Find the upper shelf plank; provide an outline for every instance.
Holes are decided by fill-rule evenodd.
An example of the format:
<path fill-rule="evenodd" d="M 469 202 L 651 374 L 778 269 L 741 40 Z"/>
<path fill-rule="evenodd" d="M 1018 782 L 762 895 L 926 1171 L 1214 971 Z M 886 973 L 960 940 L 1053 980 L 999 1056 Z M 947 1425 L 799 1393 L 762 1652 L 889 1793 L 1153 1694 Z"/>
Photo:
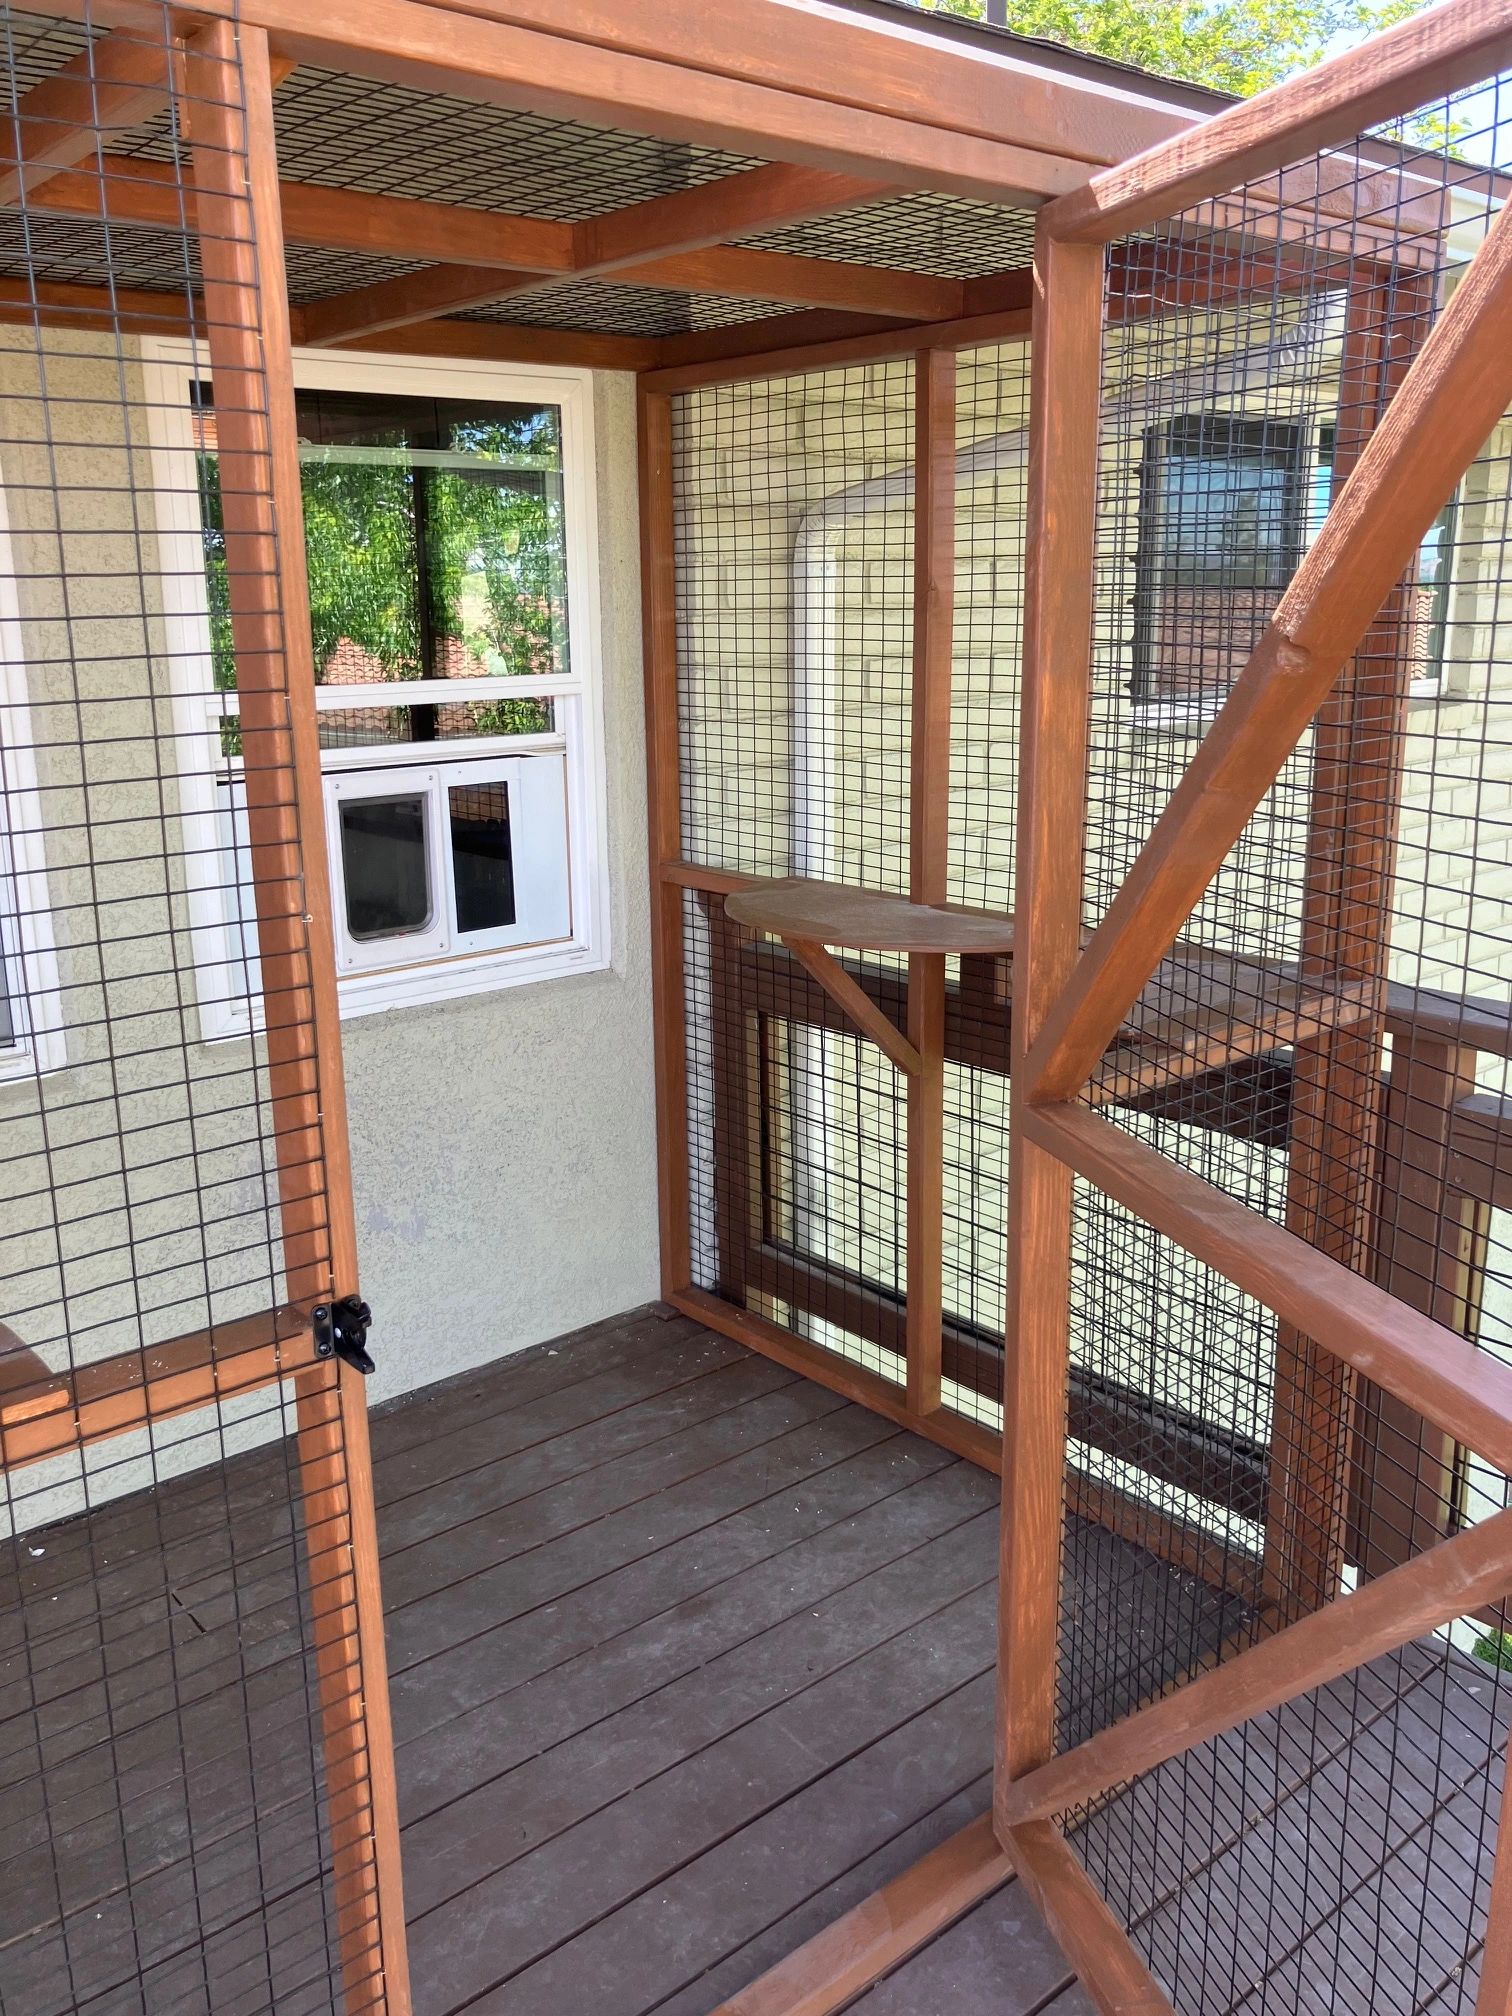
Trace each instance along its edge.
<path fill-rule="evenodd" d="M 961 907 L 914 904 L 903 896 L 809 879 L 789 879 L 756 884 L 726 898 L 726 914 L 734 921 L 783 938 L 851 949 L 919 954 L 988 954 L 1012 951 L 1014 922 L 1008 915 Z"/>

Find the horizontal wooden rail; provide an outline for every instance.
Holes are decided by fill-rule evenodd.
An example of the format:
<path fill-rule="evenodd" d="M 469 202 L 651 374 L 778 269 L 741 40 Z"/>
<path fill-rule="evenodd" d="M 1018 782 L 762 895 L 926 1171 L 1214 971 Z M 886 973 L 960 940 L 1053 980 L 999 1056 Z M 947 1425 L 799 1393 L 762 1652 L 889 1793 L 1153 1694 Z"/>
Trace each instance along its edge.
<path fill-rule="evenodd" d="M 307 1312 L 283 1309 L 193 1332 L 162 1344 L 122 1353 L 0 1391 L 0 1469 L 6 1472 L 268 1385 L 315 1365 Z"/>
<path fill-rule="evenodd" d="M 999 1796 L 998 1813 L 1012 1825 L 1050 1818 L 1144 1774 L 1201 1743 L 1350 1672 L 1453 1619 L 1504 1598 L 1512 1588 L 1512 1510 L 1507 1510 L 1430 1548 L 1256 1644 L 1006 1786 Z"/>
<path fill-rule="evenodd" d="M 1035 1142 L 1354 1369 L 1391 1392 L 1460 1443 L 1503 1471 L 1512 1471 L 1512 1368 L 1303 1240 L 1240 1203 L 1086 1108 L 1068 1106 L 1021 1108 L 1016 1121 Z"/>

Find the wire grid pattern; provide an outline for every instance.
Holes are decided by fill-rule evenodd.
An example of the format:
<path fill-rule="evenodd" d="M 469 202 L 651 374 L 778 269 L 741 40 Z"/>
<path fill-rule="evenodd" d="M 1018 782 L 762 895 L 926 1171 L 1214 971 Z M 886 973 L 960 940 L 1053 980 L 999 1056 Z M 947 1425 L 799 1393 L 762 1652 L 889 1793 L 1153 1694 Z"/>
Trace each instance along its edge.
<path fill-rule="evenodd" d="M 100 218 L 53 217 L 8 210 L 0 215 L 0 278 L 45 280 L 47 284 L 87 285 L 103 290 L 126 289 L 165 293 L 165 308 L 175 306 L 185 290 L 200 285 L 199 247 L 192 235 Z M 285 259 L 289 299 L 298 305 L 422 269 L 423 263 L 295 245 L 287 247 Z M 102 179 L 102 199 L 108 200 L 108 172 Z"/>
<path fill-rule="evenodd" d="M 706 865 L 907 890 L 910 707 L 912 693 L 912 365 L 900 361 L 706 389 L 675 402 L 680 713 L 685 856 Z M 740 1301 L 759 1295 L 764 1312 L 892 1377 L 900 1376 L 906 1197 L 905 1091 L 893 1064 L 826 1011 L 826 998 L 777 945 L 734 928 L 717 899 L 704 898 L 689 921 L 689 1025 L 695 1045 L 706 1040 L 704 1125 L 716 1136 L 700 1155 L 714 1188 L 695 1277 Z M 855 1310 L 877 1304 L 887 1346 L 856 1334 Z M 873 961 L 877 985 L 898 988 L 896 964 Z"/>
<path fill-rule="evenodd" d="M 571 222 L 704 184 L 760 163 L 753 159 L 683 142 L 633 134 L 302 65 L 275 92 L 275 125 L 281 175 L 287 180 Z M 173 139 L 161 118 L 115 144 L 114 151 L 147 158 L 171 158 Z"/>
<path fill-rule="evenodd" d="M 232 543 L 205 547 L 191 415 L 159 405 L 129 327 L 103 314 L 89 331 L 55 327 L 36 303 L 57 272 L 39 229 L 24 274 L 29 300 L 0 331 L 0 471 L 8 531 L 0 597 L 0 1290 L 0 1805 L 0 2007 L 21 2016 L 110 2008 L 242 2016 L 345 2008 L 343 1968 L 377 1946 L 377 1900 L 354 1889 L 357 1918 L 335 1912 L 322 1697 L 347 1729 L 341 1783 L 361 1804 L 342 1824 L 359 1853 L 366 1823 L 363 1676 L 339 1593 L 350 1570 L 348 1485 L 334 1367 L 313 1357 L 307 1303 L 330 1292 L 324 1151 L 263 1036 L 207 1046 L 199 1016 L 219 988 L 254 997 L 306 1055 L 300 1084 L 318 1111 L 320 1078 L 307 1026 L 310 970 L 290 768 L 243 691 L 245 764 L 223 752 L 214 726 L 213 557 L 241 567 L 234 524 L 261 495 L 261 467 L 228 458 L 223 412 L 220 493 Z M 189 244 L 167 234 L 156 285 L 172 297 L 213 368 Z M 282 616 L 274 601 L 256 643 L 255 680 L 285 714 Z M 256 830 L 240 835 L 234 806 L 255 771 Z M 276 594 L 264 544 L 249 596 Z M 239 77 L 228 108 L 202 108 L 242 131 Z M 271 817 L 293 838 L 293 856 L 261 838 Z M 265 398 L 257 366 L 242 379 L 254 415 Z M 174 27 L 165 7 L 157 30 L 131 30 L 168 48 Z M 18 65 L 8 111 L 25 140 Z M 238 665 L 253 667 L 253 636 L 241 630 Z M 253 912 L 266 916 L 262 968 Z M 158 456 L 177 429 L 184 453 Z"/>
<path fill-rule="evenodd" d="M 935 192 L 922 191 L 898 196 L 749 236 L 735 242 L 794 255 L 881 266 L 963 280 L 1031 264 L 1034 222 L 1030 212 Z"/>
<path fill-rule="evenodd" d="M 677 436 L 682 766 L 686 855 L 700 864 L 906 889 L 911 681 L 911 361 L 710 390 L 679 403 Z M 699 1278 L 879 1370 L 901 1378 L 906 1295 L 907 1114 L 905 1084 L 890 1061 L 837 1015 L 822 989 L 778 944 L 739 931 L 711 895 L 689 911 L 687 945 L 692 1075 L 704 1087 L 693 1163 L 705 1172 Z M 1027 349 L 1009 343 L 966 355 L 958 369 L 956 571 L 949 881 L 951 899 L 1001 911 L 1010 904 L 1026 465 Z M 1008 1004 L 994 961 L 948 961 L 944 1286 L 947 1402 L 997 1428 L 1001 1405 Z M 849 953 L 848 967 L 897 1023 L 906 1021 L 906 973 L 897 958 Z"/>
<path fill-rule="evenodd" d="M 651 337 L 676 335 L 756 321 L 793 312 L 789 303 L 581 280 L 535 288 L 477 308 L 451 319 L 577 329 Z"/>
<path fill-rule="evenodd" d="M 1094 1081 L 1089 1096 L 1108 1118 L 1189 1171 L 1504 1356 L 1506 1257 L 1497 1247 L 1507 994 L 1504 676 L 1510 662 L 1506 427 L 1494 435 L 1214 881 Z M 1476 166 L 1424 160 L 1415 186 L 1347 148 L 1314 165 L 1324 196 L 1291 209 L 1278 247 L 1265 185 L 1240 190 L 1110 253 L 1087 837 L 1087 925 L 1101 917 L 1509 185 L 1506 90 L 1495 85 L 1438 112 Z M 1181 1757 L 1072 1821 L 1082 1858 L 1181 2013 L 1472 2010 L 1510 1715 L 1501 1613 L 1460 1621 Z M 1079 1184 L 1072 1294 L 1073 1388 L 1111 1378 L 1146 1396 L 1146 1426 L 1115 1456 L 1072 1443 L 1070 1506 L 1085 1513 L 1114 1497 L 1162 1552 L 1238 1598 L 1223 1656 L 1403 1560 L 1505 1502 L 1505 1483 L 1117 1204 Z M 1088 1612 L 1081 1522 L 1067 1525 L 1062 1626 L 1062 1745 L 1089 1733 L 1081 1709 L 1131 1636 L 1154 1646 L 1182 1630 L 1179 1588 L 1132 1558 L 1119 1609 Z M 1473 1115 L 1476 1161 L 1456 1159 Z M 1214 1656 L 1193 1638 L 1189 1672 Z"/>

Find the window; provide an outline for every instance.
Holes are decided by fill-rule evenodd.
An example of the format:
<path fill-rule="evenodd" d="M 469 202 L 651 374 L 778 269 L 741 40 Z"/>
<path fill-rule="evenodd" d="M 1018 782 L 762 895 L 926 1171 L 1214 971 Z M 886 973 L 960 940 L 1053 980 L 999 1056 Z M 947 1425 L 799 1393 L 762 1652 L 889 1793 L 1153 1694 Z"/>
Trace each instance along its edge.
<path fill-rule="evenodd" d="M 585 373 L 504 371 L 323 356 L 296 358 L 296 399 L 328 851 L 344 1014 L 602 966 L 607 960 L 598 687 L 595 645 L 589 379 Z M 211 753 L 202 779 L 186 764 L 185 799 L 206 834 L 202 858 L 220 866 L 193 891 L 202 1019 L 208 1035 L 246 1029 L 257 977 L 231 630 L 218 497 L 213 385 L 196 373 L 185 345 L 155 346 L 162 514 L 170 520 L 164 575 L 192 740 Z"/>
<path fill-rule="evenodd" d="M 1308 490 L 1305 430 L 1296 425 L 1222 413 L 1181 416 L 1146 429 L 1141 467 L 1131 690 L 1137 704 L 1180 712 L 1211 713 L 1223 699 L 1264 630 L 1301 556 L 1306 536 Z"/>

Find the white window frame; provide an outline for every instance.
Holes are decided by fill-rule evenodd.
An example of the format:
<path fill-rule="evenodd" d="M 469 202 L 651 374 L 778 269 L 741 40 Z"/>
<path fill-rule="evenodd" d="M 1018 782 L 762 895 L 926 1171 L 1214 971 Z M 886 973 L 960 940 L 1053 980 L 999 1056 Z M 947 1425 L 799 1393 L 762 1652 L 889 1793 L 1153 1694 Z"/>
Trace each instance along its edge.
<path fill-rule="evenodd" d="M 32 715 L 6 496 L 0 487 L 0 964 L 13 1025 L 13 1040 L 0 1045 L 0 1085 L 63 1069 L 67 1063 L 60 985 L 46 868 L 42 806 L 35 756 Z"/>
<path fill-rule="evenodd" d="M 607 968 L 611 962 L 592 372 L 586 370 L 294 350 L 293 376 L 297 388 L 555 405 L 561 412 L 569 673 L 315 688 L 318 712 L 548 696 L 553 702 L 555 729 L 543 734 L 322 751 L 323 778 L 396 766 L 432 770 L 558 751 L 565 765 L 570 932 L 564 939 L 430 953 L 412 963 L 340 972 L 338 990 L 343 1019 Z M 220 724 L 236 712 L 235 695 L 215 693 L 196 472 L 191 384 L 212 374 L 204 347 L 182 337 L 141 340 L 150 443 L 154 461 L 165 640 L 175 679 L 175 725 L 191 753 L 180 786 L 190 876 L 188 895 L 201 1032 L 207 1041 L 245 1035 L 260 1019 L 244 992 L 255 955 L 255 931 L 216 865 L 225 843 L 228 769 L 220 750 Z M 332 857 L 332 900 L 339 922 L 345 911 Z"/>

